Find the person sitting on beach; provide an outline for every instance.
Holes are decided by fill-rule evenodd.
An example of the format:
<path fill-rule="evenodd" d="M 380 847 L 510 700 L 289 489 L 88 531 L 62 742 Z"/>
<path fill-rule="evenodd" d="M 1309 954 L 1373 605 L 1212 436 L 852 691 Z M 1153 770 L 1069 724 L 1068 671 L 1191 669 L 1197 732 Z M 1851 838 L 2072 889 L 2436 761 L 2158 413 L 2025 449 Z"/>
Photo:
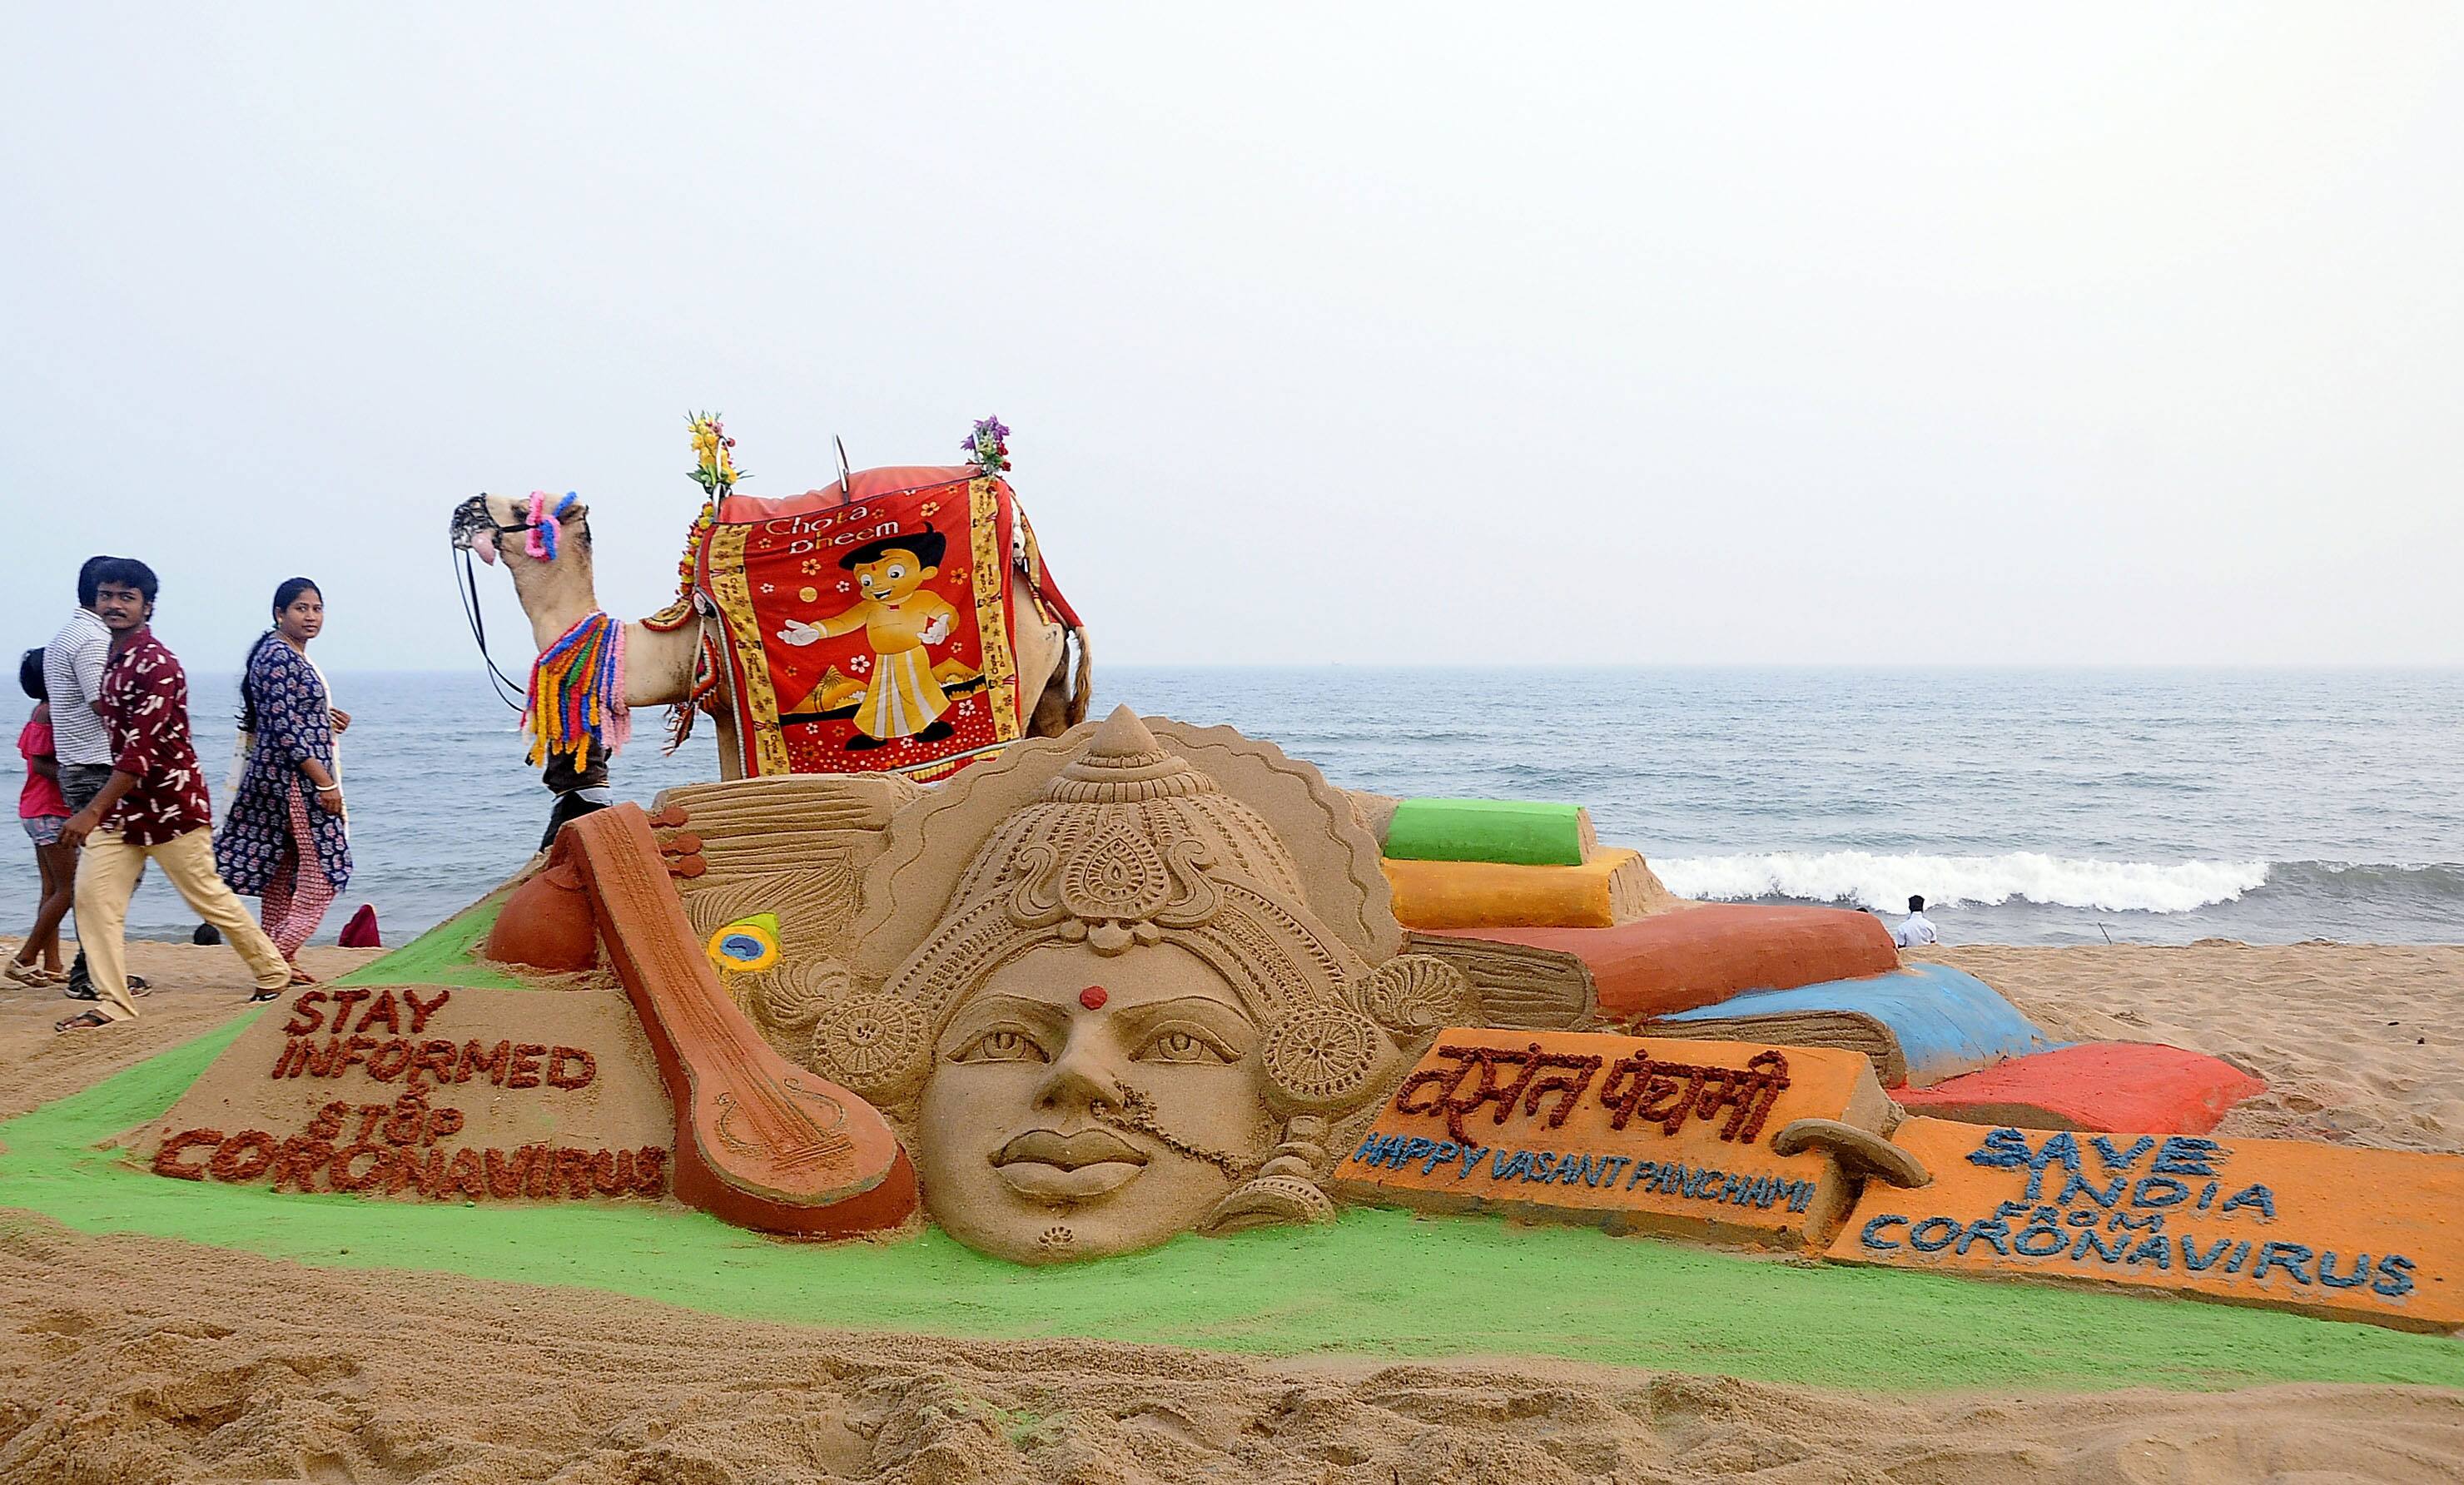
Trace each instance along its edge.
<path fill-rule="evenodd" d="M 193 912 L 216 928 L 247 964 L 256 982 L 255 1001 L 277 999 L 292 978 L 289 965 L 214 870 L 209 799 L 190 732 L 187 686 L 183 668 L 148 627 L 160 583 L 150 566 L 133 558 L 112 558 L 97 574 L 96 612 L 111 633 L 112 659 L 102 682 L 103 715 L 113 757 L 109 780 L 62 826 L 61 841 L 86 849 L 77 873 L 75 896 L 77 928 L 98 999 L 92 1008 L 55 1024 L 57 1032 L 108 1026 L 136 1017 L 125 976 L 124 923 L 127 905 L 146 861 L 158 862 Z"/>
<path fill-rule="evenodd" d="M 293 984 L 314 983 L 296 959 L 352 874 L 336 736 L 349 726 L 348 714 L 333 707 L 323 675 L 307 654 L 308 643 L 321 631 L 324 616 L 321 593 L 311 579 L 296 577 L 277 585 L 272 609 L 275 625 L 258 638 L 243 666 L 238 738 L 243 756 L 228 815 L 215 841 L 215 865 L 235 893 L 262 897 L 262 927 L 293 967 Z"/>
<path fill-rule="evenodd" d="M 1921 895 L 1913 895 L 1907 900 L 1908 915 L 1894 932 L 1894 941 L 1901 949 L 1929 946 L 1938 943 L 1939 936 L 1935 928 L 1925 915 L 1925 899 Z"/>
<path fill-rule="evenodd" d="M 41 894 L 36 916 L 16 955 L 0 972 L 0 975 L 16 984 L 44 987 L 64 983 L 57 928 L 71 903 L 75 866 L 75 853 L 59 843 L 60 831 L 70 812 L 58 786 L 58 772 L 46 692 L 42 649 L 28 649 L 21 658 L 20 686 L 36 704 L 17 741 L 27 776 L 19 799 L 19 818 L 36 855 Z"/>

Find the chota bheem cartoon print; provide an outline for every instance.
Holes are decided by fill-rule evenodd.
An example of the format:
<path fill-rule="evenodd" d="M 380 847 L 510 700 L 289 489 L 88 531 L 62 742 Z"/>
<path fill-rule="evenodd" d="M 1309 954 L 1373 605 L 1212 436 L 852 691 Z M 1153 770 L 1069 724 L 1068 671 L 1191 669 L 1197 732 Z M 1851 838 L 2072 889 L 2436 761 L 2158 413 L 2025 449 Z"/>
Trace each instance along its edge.
<path fill-rule="evenodd" d="M 778 633 L 782 643 L 802 646 L 864 628 L 871 652 L 868 676 L 847 676 L 833 666 L 794 712 L 823 716 L 853 716 L 858 732 L 844 747 L 850 753 L 874 749 L 902 736 L 929 742 L 951 736 L 955 729 L 945 717 L 953 693 L 982 685 L 981 674 L 952 657 L 932 665 L 930 650 L 948 640 L 958 617 L 951 602 L 922 585 L 938 574 L 947 540 L 927 522 L 921 532 L 882 536 L 848 551 L 837 564 L 853 575 L 860 596 L 848 608 L 814 622 L 792 622 Z"/>

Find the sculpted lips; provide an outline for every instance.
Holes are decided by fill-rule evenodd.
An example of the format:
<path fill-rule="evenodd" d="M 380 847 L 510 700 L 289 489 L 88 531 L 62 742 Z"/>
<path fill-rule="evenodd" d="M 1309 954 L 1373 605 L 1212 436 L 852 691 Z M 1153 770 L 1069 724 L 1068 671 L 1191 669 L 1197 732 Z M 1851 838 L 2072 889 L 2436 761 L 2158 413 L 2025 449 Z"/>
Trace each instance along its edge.
<path fill-rule="evenodd" d="M 1111 1131 L 1094 1128 L 1065 1136 L 1049 1129 L 1030 1130 L 1010 1140 L 991 1159 L 999 1176 L 1022 1194 L 1046 1201 L 1065 1201 L 1093 1197 L 1114 1191 L 1137 1176 L 1151 1157 Z"/>
<path fill-rule="evenodd" d="M 1017 1162 L 1033 1162 L 1071 1169 L 1107 1162 L 1126 1162 L 1143 1167 L 1149 1156 L 1109 1130 L 1095 1128 L 1066 1136 L 1045 1129 L 1030 1130 L 1011 1140 L 993 1157 L 996 1166 Z"/>

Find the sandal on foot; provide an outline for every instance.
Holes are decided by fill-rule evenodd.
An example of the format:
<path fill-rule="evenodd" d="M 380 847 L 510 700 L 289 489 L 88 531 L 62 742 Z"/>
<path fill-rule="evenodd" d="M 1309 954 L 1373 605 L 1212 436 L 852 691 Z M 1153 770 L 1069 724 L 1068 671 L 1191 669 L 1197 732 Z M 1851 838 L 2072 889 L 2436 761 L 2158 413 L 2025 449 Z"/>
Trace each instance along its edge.
<path fill-rule="evenodd" d="M 32 988 L 43 987 L 53 982 L 44 972 L 30 962 L 11 959 L 5 967 L 0 967 L 0 978 L 15 984 Z"/>
<path fill-rule="evenodd" d="M 107 1027 L 118 1023 L 96 1011 L 86 1011 L 55 1023 L 55 1034 L 63 1034 L 73 1030 Z"/>

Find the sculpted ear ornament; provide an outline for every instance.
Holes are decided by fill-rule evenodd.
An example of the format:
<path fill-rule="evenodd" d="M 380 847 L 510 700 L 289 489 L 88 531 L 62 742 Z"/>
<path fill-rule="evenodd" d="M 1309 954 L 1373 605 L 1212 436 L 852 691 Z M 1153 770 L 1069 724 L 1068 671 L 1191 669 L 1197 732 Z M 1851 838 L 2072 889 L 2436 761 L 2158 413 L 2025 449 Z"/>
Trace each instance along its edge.
<path fill-rule="evenodd" d="M 927 1057 L 927 1030 L 921 1016 L 910 1006 L 877 994 L 858 994 L 826 1006 L 813 1020 L 809 1048 L 812 1061 L 825 1077 L 869 1099 L 890 1101 L 913 1080 L 915 1065 Z"/>
<path fill-rule="evenodd" d="M 1383 1034 L 1365 1017 L 1342 1008 L 1301 1009 L 1278 1021 L 1268 1030 L 1261 1053 L 1270 1090 L 1286 1107 L 1323 1111 L 1340 1108 L 1357 1099 L 1389 1045 Z"/>
<path fill-rule="evenodd" d="M 1326 1160 L 1325 1142 L 1329 1126 L 1323 1118 L 1303 1113 L 1289 1120 L 1285 1134 L 1258 1173 L 1229 1193 L 1210 1212 L 1199 1230 L 1211 1236 L 1265 1226 L 1328 1222 L 1336 1215 L 1331 1202 L 1317 1183 L 1317 1171 Z"/>
<path fill-rule="evenodd" d="M 1358 998 L 1361 1009 L 1382 1025 L 1405 1037 L 1427 1034 L 1446 1025 L 1463 1023 L 1472 1015 L 1470 982 L 1457 966 L 1429 954 L 1403 954 L 1375 967 L 1362 983 Z"/>

